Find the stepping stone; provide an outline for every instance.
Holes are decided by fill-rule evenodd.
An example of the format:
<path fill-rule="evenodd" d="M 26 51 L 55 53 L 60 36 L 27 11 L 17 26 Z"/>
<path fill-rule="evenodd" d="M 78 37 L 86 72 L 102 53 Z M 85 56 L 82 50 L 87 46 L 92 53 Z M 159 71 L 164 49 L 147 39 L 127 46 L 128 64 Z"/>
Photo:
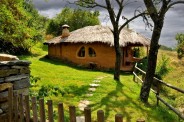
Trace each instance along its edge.
<path fill-rule="evenodd" d="M 85 95 L 88 97 L 90 97 L 94 95 L 90 93 Z"/>
<path fill-rule="evenodd" d="M 97 87 L 101 85 L 98 84 L 90 84 L 90 87 Z"/>
<path fill-rule="evenodd" d="M 80 110 L 84 111 L 84 108 L 88 106 L 90 103 L 91 102 L 87 100 L 84 100 L 80 101 L 78 106 Z"/>
<path fill-rule="evenodd" d="M 92 92 L 97 90 L 95 89 L 97 88 L 90 88 L 88 90 Z"/>
<path fill-rule="evenodd" d="M 102 81 L 99 80 L 95 80 L 92 82 L 98 83 Z"/>
<path fill-rule="evenodd" d="M 85 122 L 85 120 L 84 116 L 77 116 L 76 118 L 76 122 Z"/>

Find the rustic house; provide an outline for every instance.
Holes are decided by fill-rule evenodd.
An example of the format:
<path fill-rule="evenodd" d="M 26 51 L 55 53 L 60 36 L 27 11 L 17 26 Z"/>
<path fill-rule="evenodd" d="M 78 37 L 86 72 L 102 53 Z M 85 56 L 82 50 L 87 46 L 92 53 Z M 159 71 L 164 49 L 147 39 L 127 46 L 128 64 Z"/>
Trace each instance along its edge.
<path fill-rule="evenodd" d="M 48 45 L 48 56 L 51 57 L 68 60 L 74 63 L 81 65 L 89 66 L 94 65 L 98 67 L 96 68 L 114 68 L 115 64 L 115 52 L 114 48 L 113 35 L 109 27 L 105 26 L 98 25 L 94 26 L 88 26 L 74 31 L 70 33 L 69 32 L 68 30 L 69 26 L 65 25 L 63 27 L 63 34 L 60 36 L 54 38 L 49 41 L 44 43 L 44 44 Z M 126 28 L 121 31 L 120 35 L 120 39 L 119 41 L 122 52 L 121 70 L 127 71 L 131 71 L 135 62 L 141 59 L 137 58 L 136 58 L 132 49 L 135 47 L 143 46 L 148 47 L 149 45 L 149 39 L 148 39 L 132 30 Z"/>

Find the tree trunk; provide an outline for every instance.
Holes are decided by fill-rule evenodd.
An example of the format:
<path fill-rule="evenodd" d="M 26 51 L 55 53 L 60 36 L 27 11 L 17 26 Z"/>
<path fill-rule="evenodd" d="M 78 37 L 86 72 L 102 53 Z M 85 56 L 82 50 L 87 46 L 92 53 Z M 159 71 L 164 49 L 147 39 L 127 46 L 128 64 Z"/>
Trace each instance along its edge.
<path fill-rule="evenodd" d="M 114 34 L 113 32 L 114 36 L 114 45 L 116 56 L 115 67 L 114 71 L 115 69 L 114 74 L 114 80 L 119 81 L 120 81 L 120 71 L 121 57 L 121 50 L 119 44 L 119 35 L 118 32 L 117 34 L 118 30 L 116 32 L 114 28 L 114 30 Z"/>
<path fill-rule="evenodd" d="M 155 72 L 157 60 L 157 55 L 159 47 L 159 44 L 158 44 L 161 33 L 161 32 L 163 25 L 163 20 L 159 20 L 161 21 L 157 21 L 157 23 L 156 23 L 154 28 L 153 33 L 151 40 L 151 45 L 148 58 L 148 66 L 146 74 L 145 81 L 143 83 L 140 94 L 140 98 L 144 103 L 148 102 L 149 93 L 150 91 L 153 80 L 153 79 Z"/>

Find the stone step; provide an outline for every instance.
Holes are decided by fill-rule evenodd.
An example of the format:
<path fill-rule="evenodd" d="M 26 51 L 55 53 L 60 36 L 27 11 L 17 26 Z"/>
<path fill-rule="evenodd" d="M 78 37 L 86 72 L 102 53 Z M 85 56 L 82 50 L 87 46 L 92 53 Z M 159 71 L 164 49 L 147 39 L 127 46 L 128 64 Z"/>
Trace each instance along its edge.
<path fill-rule="evenodd" d="M 86 100 L 82 100 L 80 101 L 78 106 L 80 110 L 84 111 L 84 108 L 88 106 L 90 103 L 90 101 Z"/>
<path fill-rule="evenodd" d="M 94 94 L 90 93 L 85 95 L 88 97 L 94 96 L 92 95 Z"/>
<path fill-rule="evenodd" d="M 90 87 L 96 87 L 100 86 L 100 84 L 90 84 Z"/>
<path fill-rule="evenodd" d="M 97 90 L 95 89 L 97 88 L 90 88 L 88 90 L 92 92 Z"/>
<path fill-rule="evenodd" d="M 85 120 L 84 116 L 77 116 L 76 118 L 76 122 L 85 122 Z"/>
<path fill-rule="evenodd" d="M 102 81 L 98 80 L 93 80 L 94 83 L 100 83 Z"/>

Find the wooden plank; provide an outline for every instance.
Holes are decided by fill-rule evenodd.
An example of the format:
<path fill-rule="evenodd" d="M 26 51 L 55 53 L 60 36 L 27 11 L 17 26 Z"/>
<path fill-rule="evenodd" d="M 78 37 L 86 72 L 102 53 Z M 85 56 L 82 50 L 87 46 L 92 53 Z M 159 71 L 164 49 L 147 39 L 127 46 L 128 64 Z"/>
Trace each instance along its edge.
<path fill-rule="evenodd" d="M 9 119 L 8 117 L 9 121 L 10 122 L 12 122 L 13 117 L 12 119 L 13 115 L 13 87 L 9 87 L 11 88 L 8 88 L 8 109 Z"/>
<path fill-rule="evenodd" d="M 85 107 L 84 109 L 85 121 L 86 122 L 91 122 L 91 109 L 89 107 Z"/>
<path fill-rule="evenodd" d="M 176 109 L 165 101 L 159 96 L 157 95 L 156 97 L 163 103 L 173 111 L 182 119 L 184 120 L 184 114 L 181 113 Z"/>
<path fill-rule="evenodd" d="M 64 122 L 64 114 L 63 103 L 59 103 L 58 106 L 58 122 Z"/>
<path fill-rule="evenodd" d="M 116 114 L 115 117 L 115 122 L 123 122 L 123 116 L 120 114 Z"/>
<path fill-rule="evenodd" d="M 70 118 L 70 122 L 76 122 L 76 113 L 75 106 L 69 106 L 69 110 Z"/>
<path fill-rule="evenodd" d="M 102 110 L 98 110 L 97 113 L 97 122 L 105 122 L 104 115 L 104 111 Z"/>
<path fill-rule="evenodd" d="M 42 97 L 39 101 L 40 111 L 40 122 L 45 122 L 46 121 L 45 117 L 45 113 L 44 100 Z"/>
<path fill-rule="evenodd" d="M 26 118 L 26 122 L 30 122 L 30 110 L 29 99 L 29 95 L 26 95 L 25 98 L 25 112 Z"/>
<path fill-rule="evenodd" d="M 54 122 L 53 115 L 53 109 L 52 100 L 48 100 L 47 102 L 48 108 L 48 116 L 49 122 Z"/>
<path fill-rule="evenodd" d="M 19 115 L 18 110 L 18 93 L 16 91 L 14 94 L 14 122 L 18 122 L 18 113 Z"/>
<path fill-rule="evenodd" d="M 33 122 L 38 122 L 37 108 L 36 101 L 36 97 L 32 97 L 32 104 L 33 118 Z"/>
<path fill-rule="evenodd" d="M 24 120 L 24 116 L 23 103 L 23 95 L 21 94 L 19 94 L 19 108 L 20 114 L 20 118 L 19 122 L 23 122 Z"/>
<path fill-rule="evenodd" d="M 161 80 L 155 77 L 153 78 L 158 81 L 158 82 L 163 84 L 168 87 L 173 89 L 182 93 L 184 93 L 184 90 L 176 87 Z"/>

